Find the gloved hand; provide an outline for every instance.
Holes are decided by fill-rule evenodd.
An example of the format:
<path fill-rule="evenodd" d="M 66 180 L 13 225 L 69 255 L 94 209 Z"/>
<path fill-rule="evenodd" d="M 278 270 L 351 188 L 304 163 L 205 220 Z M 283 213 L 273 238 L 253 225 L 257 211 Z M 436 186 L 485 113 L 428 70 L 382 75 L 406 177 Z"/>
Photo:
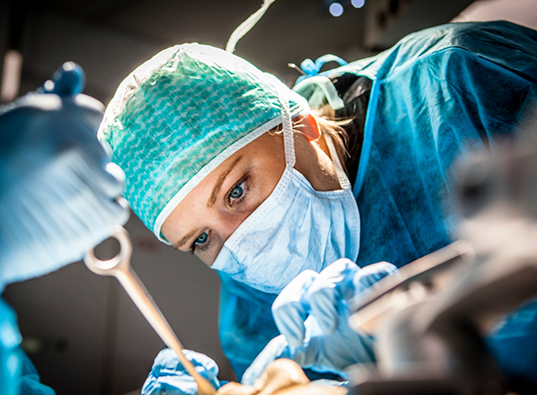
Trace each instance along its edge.
<path fill-rule="evenodd" d="M 173 395 L 193 395 L 197 394 L 197 386 L 194 380 L 186 371 L 182 365 L 176 353 L 171 349 L 168 348 L 161 351 L 156 357 L 151 371 L 142 388 L 142 395 L 156 395 L 160 394 Z M 212 359 L 203 354 L 188 350 L 184 350 L 184 354 L 187 359 L 191 361 L 196 371 L 213 385 L 217 389 L 221 386 L 217 378 L 218 372 L 218 366 Z"/>
<path fill-rule="evenodd" d="M 97 130 L 102 117 L 103 105 L 95 99 L 80 93 L 84 85 L 84 75 L 82 69 L 74 63 L 65 63 L 39 91 L 28 94 L 0 109 L 0 289 L 8 283 L 46 274 L 82 257 L 85 252 L 110 235 L 116 225 L 125 223 L 128 218 L 128 206 L 125 200 L 119 197 L 123 187 L 124 175 L 120 168 L 110 162 L 102 146 L 97 139 Z"/>
<path fill-rule="evenodd" d="M 344 370 L 351 365 L 358 363 L 373 363 L 375 359 L 372 347 L 373 339 L 364 333 L 356 333 L 347 325 L 350 314 L 348 303 L 352 299 L 364 297 L 373 289 L 372 285 L 382 278 L 395 272 L 396 267 L 390 263 L 382 262 L 360 269 L 355 263 L 347 259 L 340 259 L 327 267 L 320 273 L 305 271 L 295 278 L 277 297 L 272 307 L 274 318 L 281 335 L 273 339 L 259 355 L 243 375 L 242 384 L 251 385 L 258 378 L 269 363 L 278 358 L 290 358 L 303 367 L 319 372 L 331 372 L 345 377 Z"/>

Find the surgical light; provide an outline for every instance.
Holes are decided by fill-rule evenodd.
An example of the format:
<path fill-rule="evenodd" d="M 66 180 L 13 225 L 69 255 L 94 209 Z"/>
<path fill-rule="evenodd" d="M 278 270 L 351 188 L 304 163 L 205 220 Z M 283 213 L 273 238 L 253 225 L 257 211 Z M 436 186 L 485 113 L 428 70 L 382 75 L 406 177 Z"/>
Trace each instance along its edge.
<path fill-rule="evenodd" d="M 329 10 L 330 14 L 335 17 L 338 17 L 342 15 L 344 10 L 342 5 L 339 3 L 335 2 L 330 5 Z"/>

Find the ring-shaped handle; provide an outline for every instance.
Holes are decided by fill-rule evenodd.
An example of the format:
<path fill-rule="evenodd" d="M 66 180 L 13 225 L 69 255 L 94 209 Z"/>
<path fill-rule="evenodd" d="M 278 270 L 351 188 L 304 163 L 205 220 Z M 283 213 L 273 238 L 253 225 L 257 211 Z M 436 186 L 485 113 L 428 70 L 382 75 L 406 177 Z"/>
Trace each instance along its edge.
<path fill-rule="evenodd" d="M 121 272 L 129 269 L 130 262 L 129 264 L 132 251 L 132 246 L 127 232 L 122 226 L 117 226 L 114 232 L 110 237 L 117 239 L 120 244 L 120 250 L 117 255 L 110 259 L 106 260 L 101 260 L 96 257 L 93 249 L 89 250 L 84 257 L 84 261 L 87 267 L 93 272 L 100 275 L 114 275 L 119 271 Z"/>

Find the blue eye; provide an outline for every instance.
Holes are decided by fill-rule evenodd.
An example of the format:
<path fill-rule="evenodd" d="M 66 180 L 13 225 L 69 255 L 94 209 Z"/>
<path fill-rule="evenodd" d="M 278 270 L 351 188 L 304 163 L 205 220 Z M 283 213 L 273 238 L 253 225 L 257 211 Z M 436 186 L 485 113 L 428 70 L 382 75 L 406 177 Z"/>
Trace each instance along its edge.
<path fill-rule="evenodd" d="M 194 244 L 198 245 L 202 245 L 206 243 L 208 238 L 208 236 L 207 232 L 204 232 L 198 236 L 194 243 Z"/>
<path fill-rule="evenodd" d="M 243 189 L 244 180 L 242 183 L 234 187 L 231 191 L 229 195 L 229 198 L 235 200 L 240 198 L 244 193 L 244 187 Z"/>
<path fill-rule="evenodd" d="M 195 254 L 193 253 L 200 252 L 204 252 L 208 250 L 211 242 L 208 236 L 208 232 L 204 232 L 198 236 L 194 241 L 190 248 L 190 253 Z"/>

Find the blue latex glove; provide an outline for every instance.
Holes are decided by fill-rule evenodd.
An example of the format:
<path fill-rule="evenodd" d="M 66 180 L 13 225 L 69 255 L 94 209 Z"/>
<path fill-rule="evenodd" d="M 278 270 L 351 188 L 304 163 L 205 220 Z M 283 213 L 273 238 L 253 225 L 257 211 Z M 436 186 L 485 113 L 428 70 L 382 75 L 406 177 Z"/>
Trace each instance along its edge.
<path fill-rule="evenodd" d="M 372 285 L 382 278 L 395 272 L 396 267 L 386 262 L 381 262 L 361 269 L 353 262 L 347 259 L 340 259 L 326 268 L 320 273 L 305 271 L 295 278 L 279 295 L 272 306 L 272 311 L 278 328 L 282 334 L 271 341 L 255 360 L 245 373 L 242 380 L 243 385 L 251 385 L 259 377 L 269 363 L 278 358 L 290 358 L 304 368 L 308 368 L 318 372 L 331 372 L 345 377 L 344 370 L 355 363 L 374 363 L 373 339 L 364 333 L 356 333 L 348 326 L 349 310 L 348 301 L 364 297 L 373 289 Z"/>
<path fill-rule="evenodd" d="M 194 380 L 186 371 L 180 362 L 176 353 L 170 349 L 164 349 L 156 357 L 151 371 L 142 388 L 142 395 L 155 395 L 159 394 L 176 395 L 182 394 L 189 395 L 193 395 L 197 394 L 197 386 Z M 214 360 L 203 354 L 188 350 L 184 350 L 184 354 L 187 359 L 191 361 L 196 371 L 213 385 L 217 389 L 221 386 L 217 378 L 218 372 L 218 367 Z"/>
<path fill-rule="evenodd" d="M 0 290 L 8 283 L 43 275 L 81 258 L 86 251 L 110 235 L 115 225 L 125 223 L 128 217 L 128 207 L 125 200 L 118 197 L 123 187 L 124 175 L 118 166 L 110 162 L 96 135 L 102 117 L 103 105 L 95 99 L 80 93 L 84 84 L 84 75 L 82 69 L 74 63 L 66 63 L 40 91 L 28 94 L 0 109 Z"/>

